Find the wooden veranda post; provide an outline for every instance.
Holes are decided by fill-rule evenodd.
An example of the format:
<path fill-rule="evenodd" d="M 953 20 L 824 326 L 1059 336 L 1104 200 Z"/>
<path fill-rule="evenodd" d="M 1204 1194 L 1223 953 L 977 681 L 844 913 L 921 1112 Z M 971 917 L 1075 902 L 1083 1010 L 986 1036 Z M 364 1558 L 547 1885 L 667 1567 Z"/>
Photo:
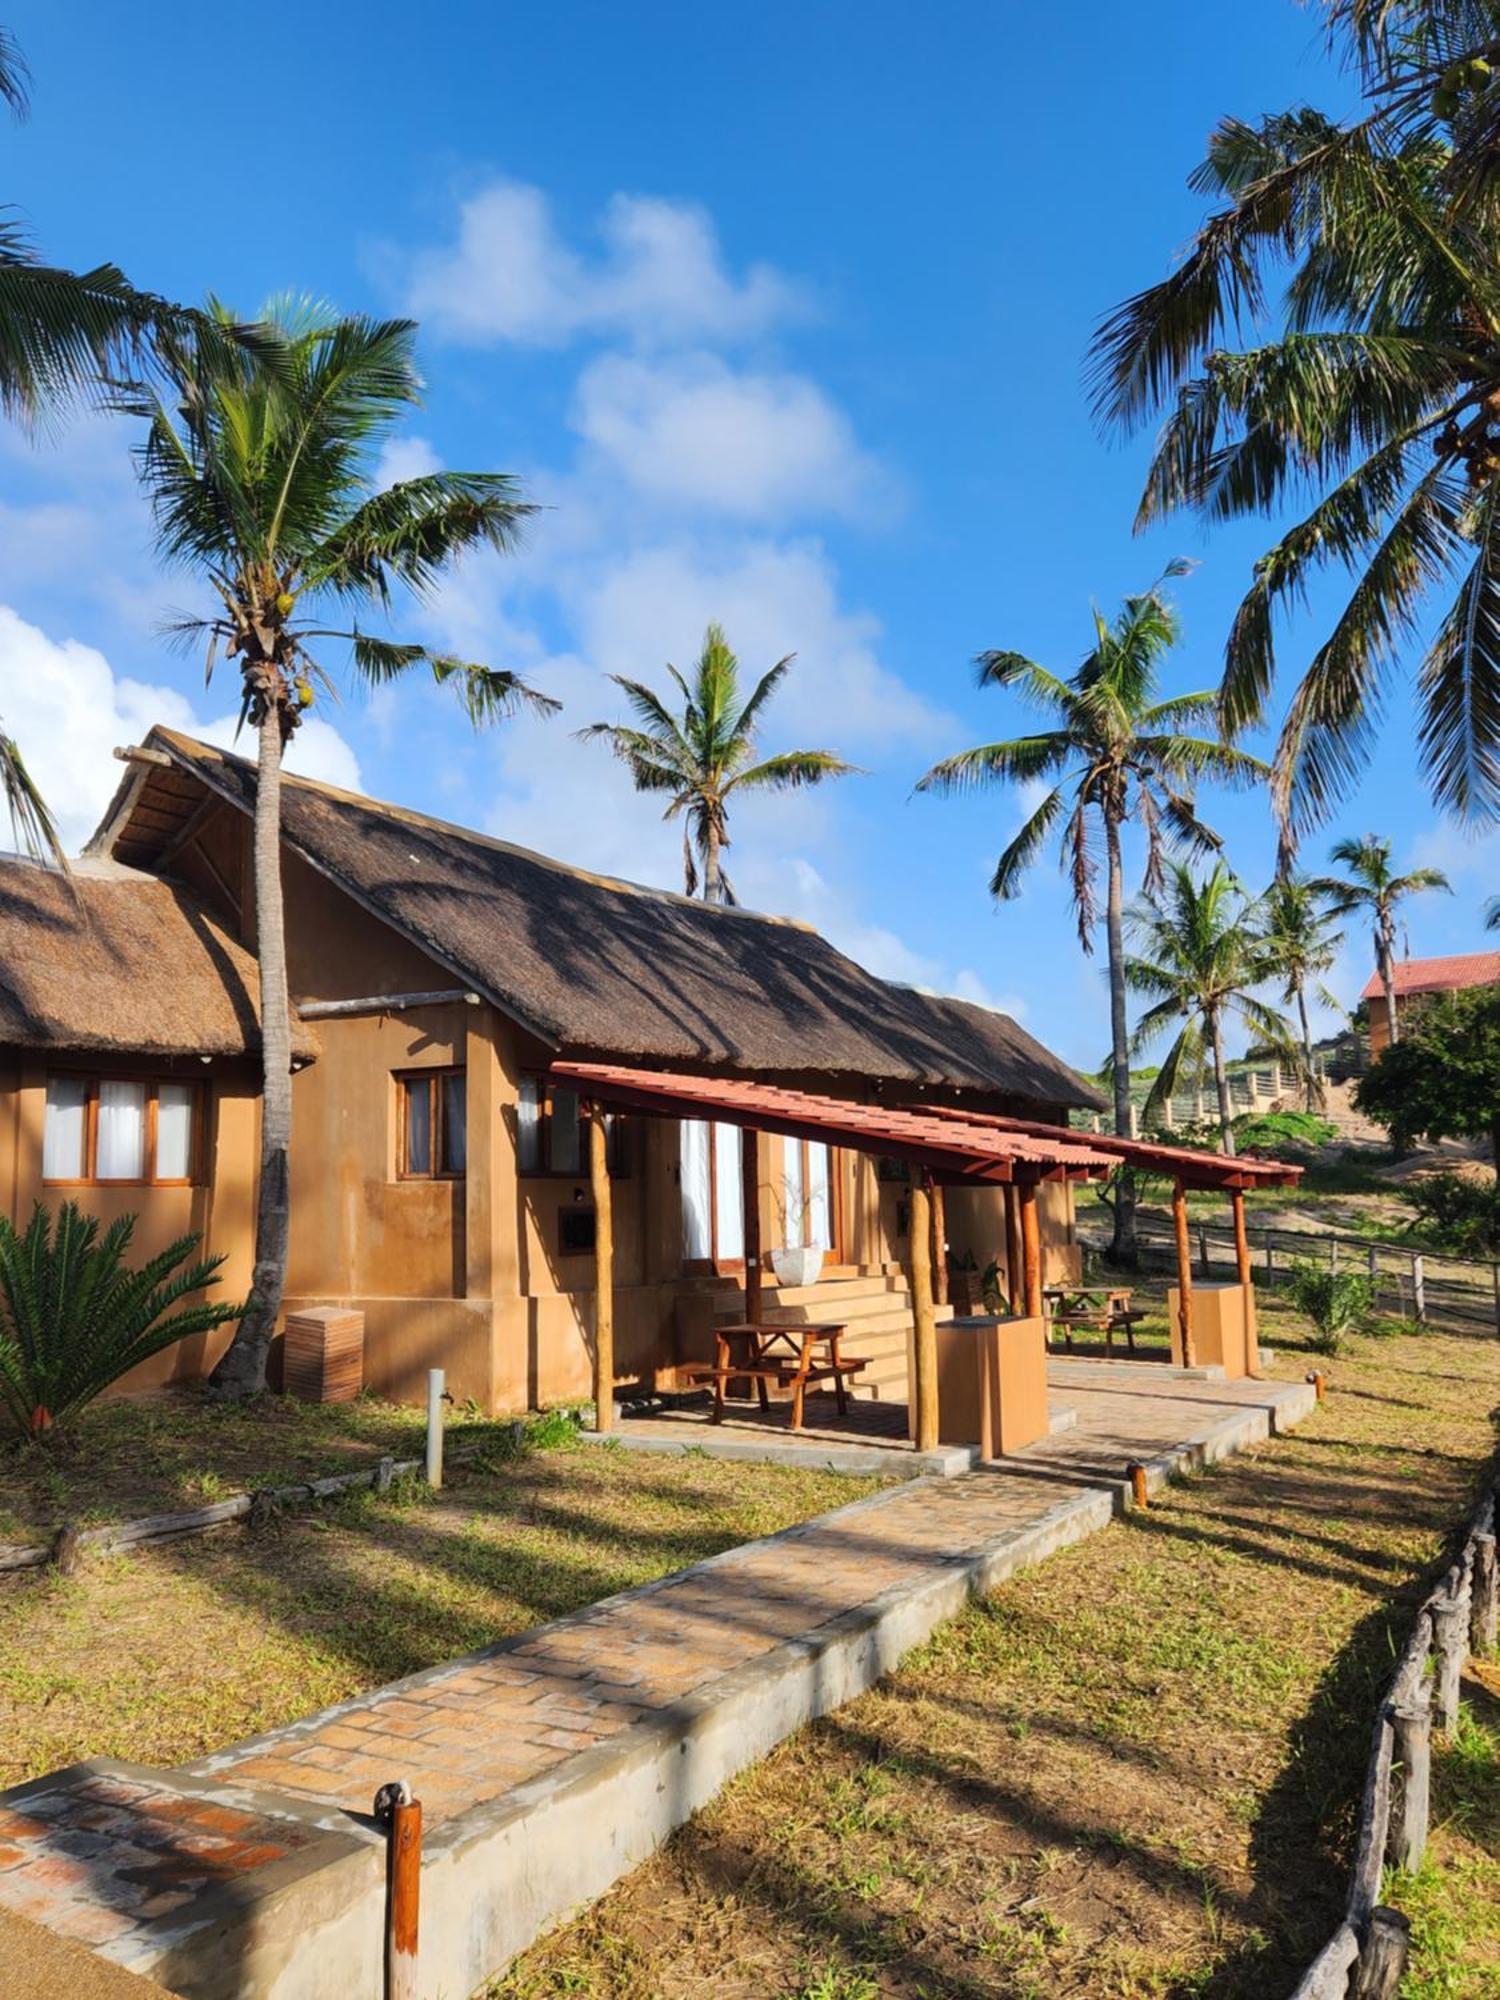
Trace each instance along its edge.
<path fill-rule="evenodd" d="M 1026 1180 L 1019 1187 L 1019 1200 L 1024 1278 L 1024 1313 L 1027 1318 L 1042 1318 L 1043 1312 L 1041 1254 L 1036 1182 Z"/>
<path fill-rule="evenodd" d="M 942 1183 L 934 1179 L 931 1187 L 933 1288 L 936 1305 L 947 1305 L 949 1297 L 945 1193 Z"/>
<path fill-rule="evenodd" d="M 1237 1281 L 1244 1290 L 1247 1331 L 1248 1362 L 1252 1372 L 1258 1374 L 1260 1369 L 1255 1301 L 1247 1228 L 1244 1190 L 1236 1188 L 1231 1191 L 1231 1200 L 1237 1272 Z"/>
<path fill-rule="evenodd" d="M 746 1125 L 741 1132 L 741 1169 L 745 1274 L 745 1320 L 753 1325 L 760 1323 L 762 1311 L 762 1249 L 759 1192 L 759 1166 L 758 1131 Z"/>
<path fill-rule="evenodd" d="M 1179 1326 L 1183 1367 L 1196 1365 L 1193 1341 L 1191 1248 L 1185 1184 L 1178 1178 L 1173 1186 L 1173 1207 L 1179 1298 Z"/>
<path fill-rule="evenodd" d="M 1025 1297 L 1022 1275 L 1022 1257 L 1017 1188 L 1012 1184 L 1004 1188 L 1005 1204 L 1007 1266 L 1007 1288 L 1010 1313 L 1016 1317 L 1023 1313 Z"/>
<path fill-rule="evenodd" d="M 916 1403 L 916 1448 L 921 1451 L 932 1451 L 938 1446 L 938 1424 L 936 1335 L 932 1281 L 932 1208 L 930 1176 L 926 1169 L 912 1168 L 910 1188 L 910 1258 L 915 1357 L 913 1389 Z"/>
<path fill-rule="evenodd" d="M 594 1101 L 588 1111 L 590 1177 L 596 1224 L 595 1264 L 596 1282 L 594 1369 L 595 1430 L 607 1433 L 613 1426 L 614 1361 L 612 1192 L 608 1159 L 608 1121 L 603 1107 Z"/>

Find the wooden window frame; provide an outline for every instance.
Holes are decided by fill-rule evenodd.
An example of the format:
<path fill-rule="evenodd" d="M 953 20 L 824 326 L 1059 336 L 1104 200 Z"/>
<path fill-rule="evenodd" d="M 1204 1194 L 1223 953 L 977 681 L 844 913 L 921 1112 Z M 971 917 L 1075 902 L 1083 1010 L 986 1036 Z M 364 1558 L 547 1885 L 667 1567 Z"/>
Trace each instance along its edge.
<path fill-rule="evenodd" d="M 466 1179 L 467 1168 L 449 1169 L 440 1165 L 445 1153 L 446 1113 L 446 1092 L 439 1086 L 453 1077 L 465 1078 L 465 1163 L 467 1159 L 467 1102 L 466 1065 L 444 1065 L 394 1072 L 397 1097 L 397 1128 L 396 1177 L 398 1181 L 420 1183 L 444 1182 L 453 1183 Z M 431 1166 L 425 1170 L 414 1170 L 409 1165 L 408 1140 L 408 1113 L 410 1086 L 422 1082 L 429 1086 L 429 1125 Z"/>
<path fill-rule="evenodd" d="M 575 1167 L 556 1167 L 552 1164 L 553 1086 L 541 1072 L 525 1072 L 522 1080 L 535 1086 L 538 1093 L 536 1132 L 541 1165 L 523 1166 L 520 1160 L 519 1124 L 517 1132 L 517 1172 L 523 1180 L 558 1180 L 580 1182 L 589 1178 L 588 1123 L 583 1109 L 584 1093 L 575 1091 L 579 1104 L 579 1161 Z M 608 1161 L 610 1180 L 628 1179 L 630 1172 L 626 1117 L 620 1111 L 610 1111 Z"/>
<path fill-rule="evenodd" d="M 84 1113 L 83 1173 L 79 1176 L 42 1177 L 43 1187 L 104 1189 L 134 1187 L 187 1188 L 205 1185 L 207 1088 L 204 1079 L 165 1075 L 148 1075 L 109 1071 L 52 1070 L 46 1073 L 43 1103 L 54 1079 L 83 1080 L 87 1090 Z M 141 1086 L 144 1091 L 143 1173 L 137 1177 L 103 1177 L 97 1174 L 99 1093 L 101 1085 L 115 1082 Z M 188 1088 L 192 1094 L 189 1174 L 185 1177 L 158 1177 L 156 1173 L 159 1090 L 164 1085 Z"/>

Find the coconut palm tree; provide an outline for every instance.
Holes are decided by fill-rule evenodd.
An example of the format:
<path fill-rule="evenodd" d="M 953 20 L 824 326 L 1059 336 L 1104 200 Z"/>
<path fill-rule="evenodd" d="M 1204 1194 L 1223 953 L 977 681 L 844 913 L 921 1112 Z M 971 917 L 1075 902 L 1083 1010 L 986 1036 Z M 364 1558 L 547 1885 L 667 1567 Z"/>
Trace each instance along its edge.
<path fill-rule="evenodd" d="M 622 690 L 636 725 L 597 722 L 576 733 L 581 740 L 604 740 L 629 770 L 637 790 L 668 795 L 664 819 L 683 818 L 684 892 L 693 897 L 700 885 L 706 902 L 734 904 L 736 897 L 722 863 L 722 851 L 729 846 L 728 808 L 731 797 L 753 791 L 801 789 L 856 770 L 826 750 L 798 750 L 757 758 L 756 733 L 763 711 L 797 657 L 788 654 L 762 676 L 747 700 L 742 698 L 739 663 L 718 623 L 710 623 L 690 681 L 669 662 L 667 669 L 683 701 L 677 713 L 646 684 L 616 674 L 609 677 Z"/>
<path fill-rule="evenodd" d="M 1475 824 L 1500 815 L 1500 182 L 1467 151 L 1480 126 L 1500 130 L 1500 96 L 1474 35 L 1496 41 L 1496 12 L 1488 4 L 1408 6 L 1349 0 L 1334 6 L 1335 30 L 1365 61 L 1366 115 L 1344 124 L 1311 109 L 1220 125 L 1191 184 L 1217 204 L 1169 278 L 1124 302 L 1103 321 L 1095 349 L 1097 408 L 1107 427 L 1130 431 L 1166 411 L 1139 511 L 1142 524 L 1187 507 L 1210 521 L 1316 503 L 1258 562 L 1227 641 L 1220 716 L 1230 734 L 1261 716 L 1276 674 L 1275 627 L 1325 566 L 1351 573 L 1349 593 L 1295 691 L 1276 746 L 1273 797 L 1282 831 L 1283 861 L 1347 792 L 1375 740 L 1384 691 L 1429 623 L 1436 627 L 1414 672 L 1420 758 L 1436 803 Z"/>
<path fill-rule="evenodd" d="M 1175 562 L 1149 590 L 1128 599 L 1112 622 L 1095 610 L 1093 647 L 1073 675 L 1065 680 L 1014 651 L 987 651 L 977 661 L 979 685 L 1014 689 L 1052 725 L 1035 733 L 978 746 L 941 761 L 920 780 L 916 790 L 954 793 L 994 785 L 1051 785 L 999 858 L 989 888 L 1000 901 L 1019 895 L 1026 871 L 1054 829 L 1059 829 L 1080 944 L 1091 954 L 1099 918 L 1097 836 L 1102 832 L 1105 870 L 1105 928 L 1111 1003 L 1111 1070 L 1116 1133 L 1132 1132 L 1123 932 L 1125 826 L 1135 821 L 1146 838 L 1144 887 L 1160 887 L 1167 841 L 1201 852 L 1219 847 L 1219 838 L 1198 816 L 1193 796 L 1201 779 L 1245 787 L 1266 777 L 1266 766 L 1216 736 L 1193 733 L 1214 725 L 1215 693 L 1211 690 L 1162 699 L 1158 691 L 1159 666 L 1181 635 L 1177 614 L 1163 592 L 1166 579 L 1183 574 L 1187 565 Z M 1116 1199 L 1111 1256 L 1121 1263 L 1135 1262 L 1134 1190 L 1126 1176 Z"/>
<path fill-rule="evenodd" d="M 1345 870 L 1344 876 L 1319 878 L 1314 887 L 1328 898 L 1333 914 L 1346 915 L 1359 911 L 1368 913 L 1371 922 L 1377 967 L 1384 990 L 1389 1042 L 1393 1045 L 1400 1039 L 1394 980 L 1398 908 L 1408 897 L 1424 891 L 1452 891 L 1445 874 L 1434 868 L 1419 868 L 1398 876 L 1391 867 L 1392 842 L 1374 834 L 1340 839 L 1331 850 L 1330 859 Z"/>
<path fill-rule="evenodd" d="M 240 679 L 241 719 L 255 730 L 258 748 L 253 855 L 264 1075 L 252 1299 L 213 1381 L 217 1393 L 238 1398 L 261 1390 L 284 1278 L 288 1227 L 287 1160 L 291 1120 L 290 1049 L 280 837 L 282 753 L 306 713 L 335 683 L 320 661 L 324 642 L 345 645 L 354 680 L 377 687 L 422 667 L 454 693 L 476 726 L 526 705 L 556 708 L 512 673 L 372 634 L 353 621 L 330 628 L 318 621 L 324 607 L 384 614 L 401 588 L 420 598 L 462 551 L 481 545 L 508 552 L 531 509 L 510 477 L 497 473 L 434 472 L 375 490 L 370 471 L 380 442 L 419 395 L 412 322 L 339 317 L 324 305 L 284 301 L 266 308 L 261 347 L 253 353 L 222 341 L 168 340 L 162 350 L 171 394 L 152 384 L 122 386 L 114 406 L 147 424 L 138 457 L 162 557 L 202 577 L 216 601 L 211 615 L 177 621 L 180 636 L 205 641 L 210 675 L 221 649 Z M 211 302 L 210 312 L 225 327 L 231 317 Z"/>
<path fill-rule="evenodd" d="M 1246 896 L 1221 860 L 1200 884 L 1183 862 L 1170 863 L 1162 887 L 1131 910 L 1128 927 L 1138 950 L 1126 959 L 1125 976 L 1130 989 L 1154 1002 L 1138 1020 L 1131 1042 L 1131 1054 L 1144 1054 L 1172 1024 L 1180 1023 L 1179 1032 L 1162 1062 L 1146 1103 L 1147 1116 L 1157 1113 L 1178 1089 L 1179 1079 L 1199 1074 L 1207 1062 L 1215 1078 L 1222 1150 L 1234 1154 L 1233 1116 L 1224 1048 L 1224 1029 L 1237 1016 L 1260 1042 L 1296 1066 L 1296 1046 L 1284 1020 L 1253 992 L 1277 969 L 1269 953 L 1261 908 Z"/>
<path fill-rule="evenodd" d="M 1335 913 L 1327 909 L 1317 886 L 1304 878 L 1284 876 L 1275 881 L 1262 899 L 1266 948 L 1276 976 L 1283 981 L 1283 1001 L 1296 1004 L 1300 1034 L 1302 1080 L 1306 1109 L 1314 1112 L 1321 1102 L 1321 1089 L 1316 1078 L 1308 1006 L 1308 991 L 1325 1006 L 1337 1008 L 1338 1003 L 1320 977 L 1333 967 L 1342 936 Z"/>

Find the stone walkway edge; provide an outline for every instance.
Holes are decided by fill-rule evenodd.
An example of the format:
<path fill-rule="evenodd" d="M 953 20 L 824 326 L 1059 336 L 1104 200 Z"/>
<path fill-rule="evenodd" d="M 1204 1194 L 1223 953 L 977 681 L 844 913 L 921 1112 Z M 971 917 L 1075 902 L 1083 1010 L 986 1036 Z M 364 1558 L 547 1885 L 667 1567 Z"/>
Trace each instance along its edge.
<path fill-rule="evenodd" d="M 862 1694 L 941 1624 L 1016 1571 L 1101 1528 L 1125 1505 L 1124 1459 L 1145 1462 L 1149 1487 L 1285 1429 L 1308 1414 L 1314 1393 L 1306 1384 L 1175 1382 L 1148 1396 L 1120 1370 L 1112 1394 L 1097 1363 L 1057 1370 L 1086 1413 L 1077 1430 L 963 1478 L 930 1476 L 878 1493 L 255 1739 L 168 1773 L 101 1761 L 0 1794 L 0 1901 L 195 2000 L 377 2000 L 383 1991 L 384 1843 L 366 1816 L 377 1782 L 410 1775 L 418 1795 L 440 1800 L 453 1782 L 442 1758 L 462 1765 L 469 1794 L 435 1813 L 423 1846 L 421 2000 L 462 2000 L 539 1936 L 609 1889 L 735 1776 L 799 1727 Z M 829 1616 L 810 1615 L 823 1577 L 842 1552 L 872 1588 Z M 155 1901 L 133 1906 L 116 1878 L 150 1876 Z M 427 1775 L 395 1762 L 401 1745 L 434 1760 Z M 625 1622 L 612 1667 L 599 1665 L 600 1641 Z M 695 1684 L 670 1669 L 683 1652 L 694 1655 Z M 740 1620 L 731 1648 L 721 1642 L 727 1607 Z M 1210 1419 L 1187 1430 L 1182 1403 Z M 6 1997 L 26 1993 L 0 1965 Z M 702 1670 L 715 1638 L 724 1666 Z"/>

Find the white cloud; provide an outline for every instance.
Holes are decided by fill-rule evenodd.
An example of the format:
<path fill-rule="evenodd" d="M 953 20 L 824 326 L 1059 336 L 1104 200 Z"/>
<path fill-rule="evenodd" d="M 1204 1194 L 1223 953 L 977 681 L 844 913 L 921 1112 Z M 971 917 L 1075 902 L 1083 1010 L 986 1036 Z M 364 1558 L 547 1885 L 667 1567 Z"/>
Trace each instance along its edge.
<path fill-rule="evenodd" d="M 441 459 L 428 439 L 415 435 L 403 434 L 386 440 L 379 455 L 374 476 L 374 483 L 377 489 L 396 483 L 431 475 L 442 469 Z"/>
<path fill-rule="evenodd" d="M 698 353 L 662 362 L 609 354 L 587 366 L 579 380 L 572 418 L 575 430 L 639 493 L 664 504 L 703 508 L 747 520 L 782 520 L 814 513 L 869 514 L 890 484 L 875 461 L 859 448 L 848 420 L 805 375 L 737 372 L 716 356 Z"/>
<path fill-rule="evenodd" d="M 738 281 L 727 271 L 711 218 L 696 204 L 625 194 L 614 195 L 597 223 L 597 246 L 587 255 L 563 240 L 542 190 L 510 179 L 489 184 L 461 204 L 455 240 L 409 259 L 405 286 L 408 307 L 418 318 L 453 339 L 485 346 L 505 341 L 540 347 L 561 346 L 583 336 L 620 336 L 651 345 L 706 339 L 732 341 L 750 338 L 801 308 L 798 290 L 766 264 L 752 265 Z"/>
<path fill-rule="evenodd" d="M 72 639 L 55 640 L 6 605 L 0 605 L 0 718 L 19 746 L 55 817 L 65 846 L 77 849 L 93 831 L 121 777 L 122 768 L 112 755 L 113 747 L 139 742 L 156 722 L 230 746 L 234 728 L 233 716 L 202 723 L 179 691 L 116 675 L 102 652 Z M 359 769 L 350 748 L 330 725 L 314 719 L 296 734 L 288 761 L 291 769 L 353 788 L 359 787 Z M 248 735 L 238 746 L 242 754 L 254 754 Z"/>

